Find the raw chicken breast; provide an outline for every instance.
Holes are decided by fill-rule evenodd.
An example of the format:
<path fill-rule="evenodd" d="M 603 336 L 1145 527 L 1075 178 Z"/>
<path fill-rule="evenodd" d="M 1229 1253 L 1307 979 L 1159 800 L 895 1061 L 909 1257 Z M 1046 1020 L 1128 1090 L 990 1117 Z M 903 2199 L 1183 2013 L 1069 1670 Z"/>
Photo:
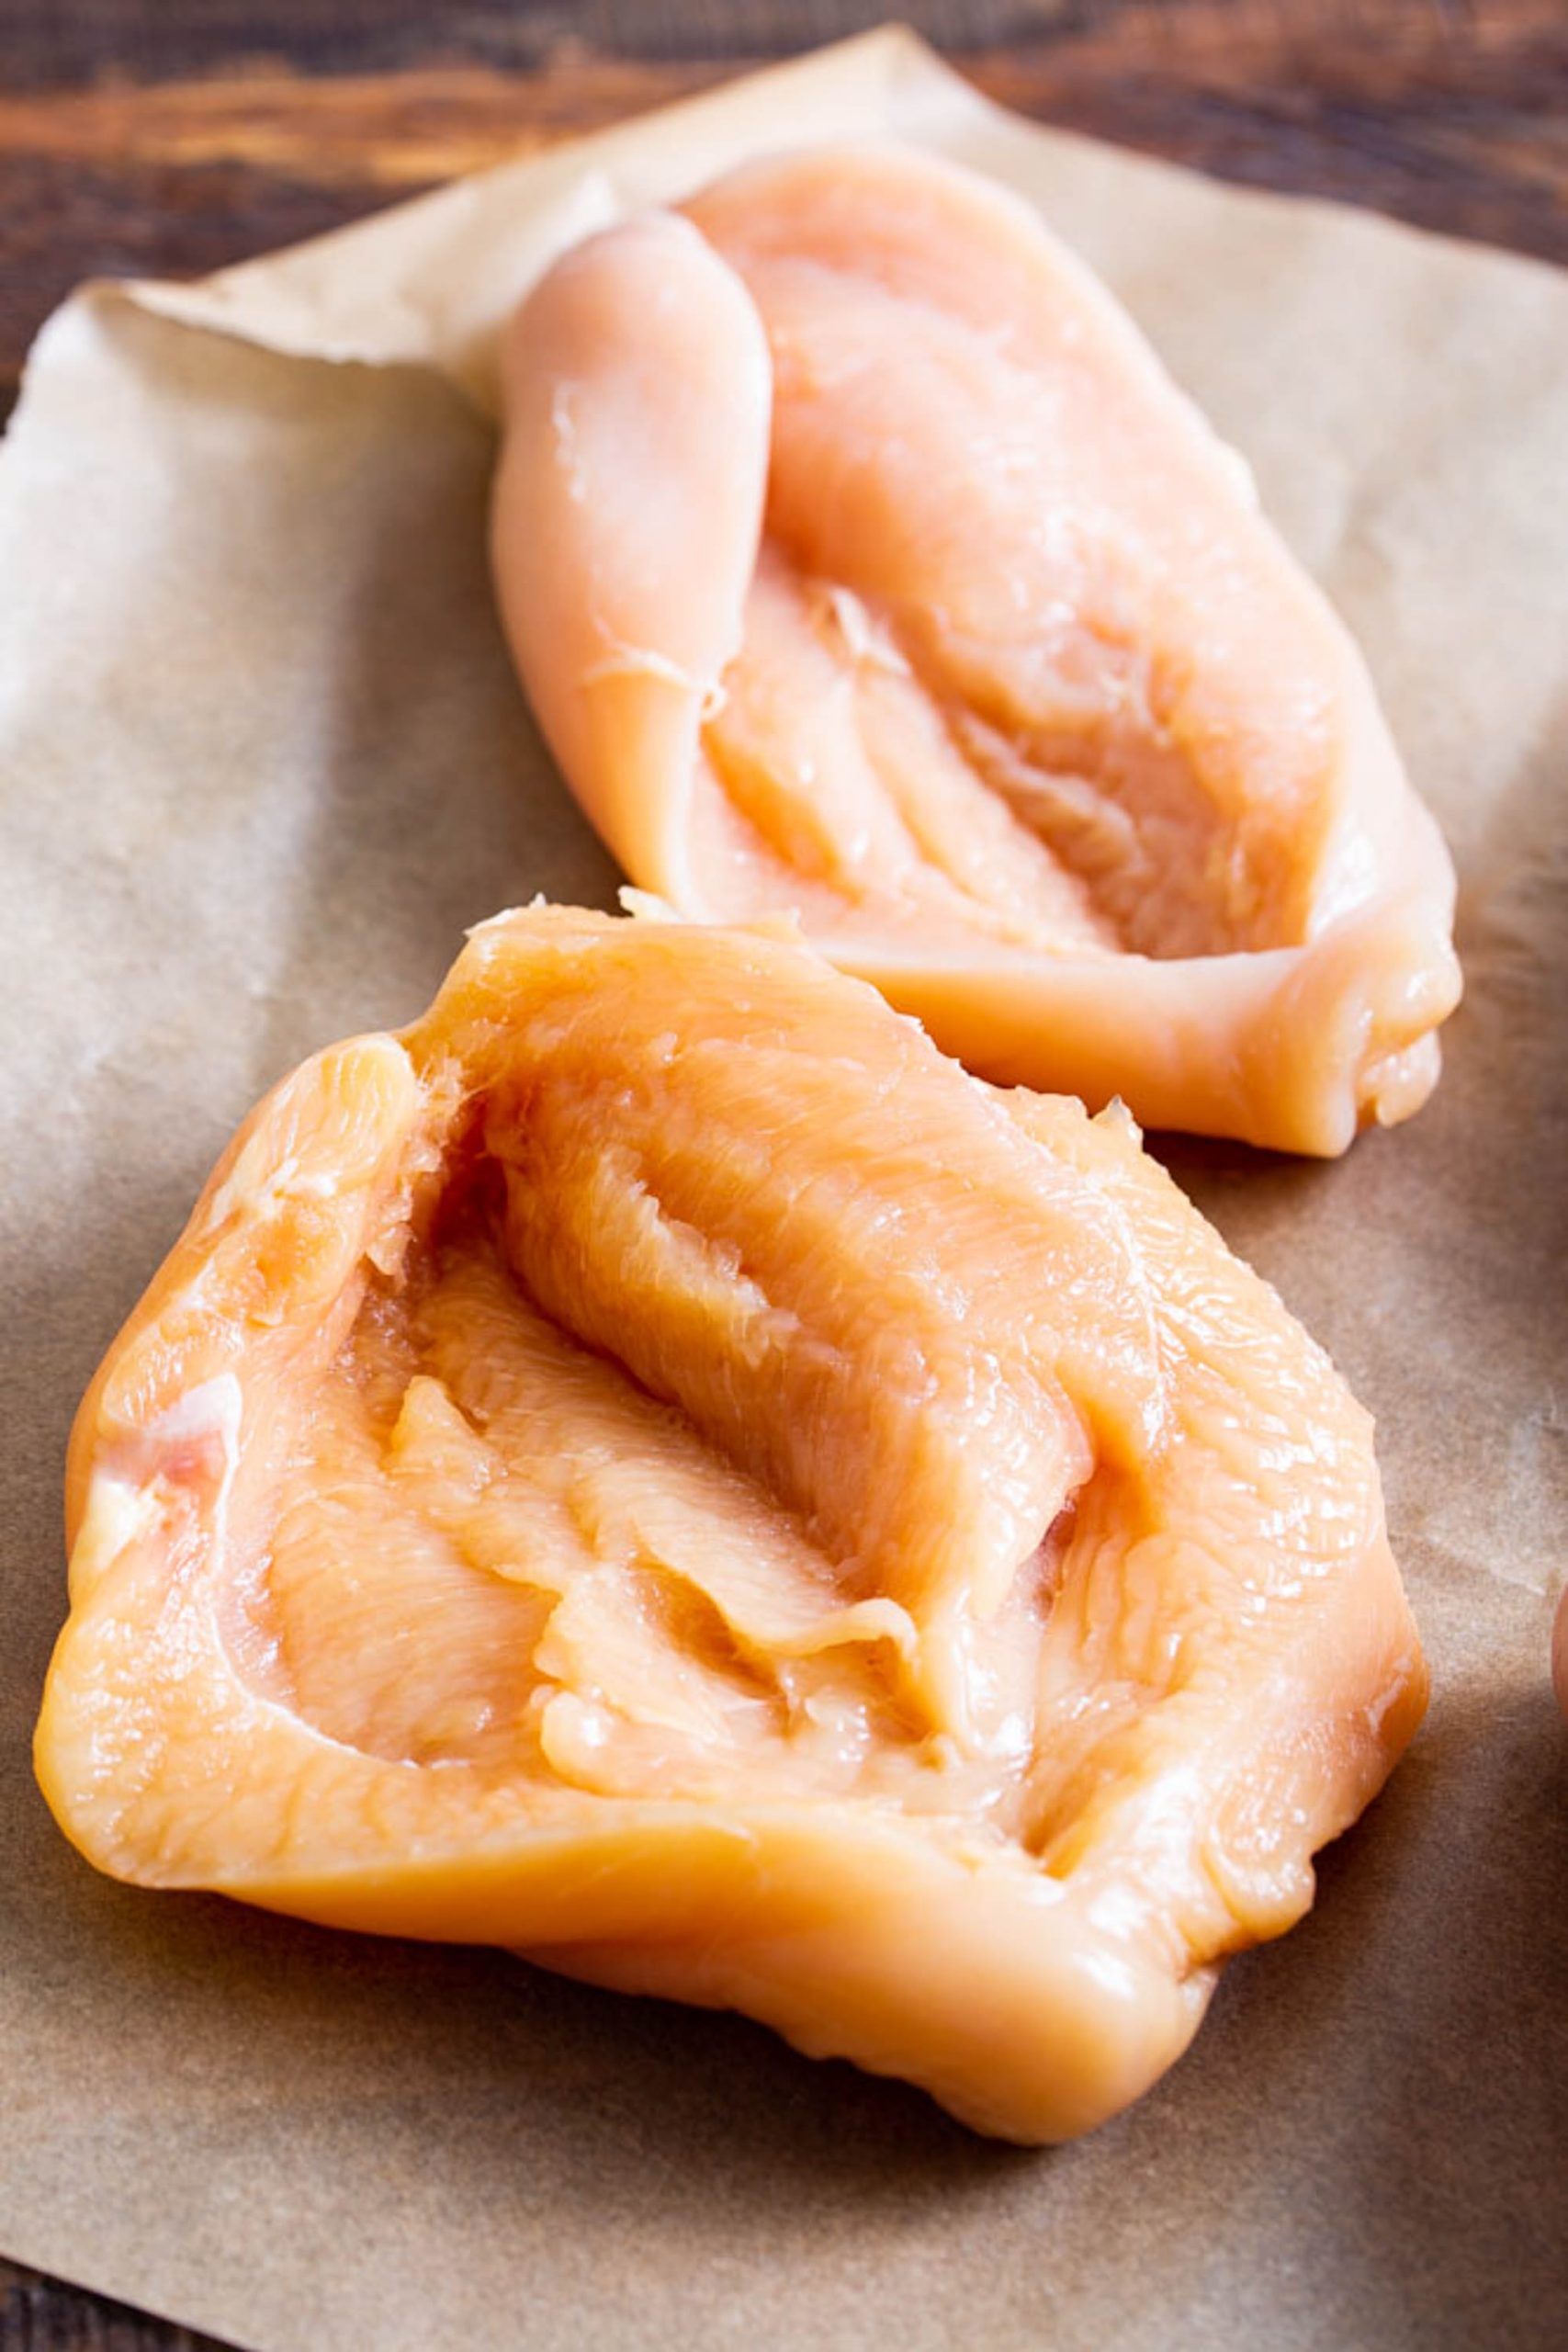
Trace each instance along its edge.
<path fill-rule="evenodd" d="M 1286 1928 L 1312 1900 L 1312 1857 L 1379 1789 L 1423 1710 L 1425 1668 L 1386 1539 L 1370 1424 L 1320 1351 L 1144 1154 L 1128 1116 L 976 1081 L 871 990 L 787 940 L 543 909 L 484 925 L 420 1023 L 326 1050 L 282 1083 L 243 1126 L 81 1407 L 68 1469 L 72 1600 L 37 1735 L 39 1780 L 64 1830 L 99 1868 L 149 1885 L 206 1888 L 344 1927 L 502 1944 L 604 1984 L 749 2011 L 800 2046 L 915 2080 L 978 2128 L 1031 2142 L 1082 2132 L 1141 2093 L 1188 2044 L 1226 1953 Z"/>
<path fill-rule="evenodd" d="M 1439 1069 L 1436 1029 L 1458 999 L 1449 856 L 1404 775 L 1360 658 L 1331 610 L 1256 511 L 1245 468 L 1213 435 L 1106 293 L 1012 196 L 949 164 L 892 148 L 811 153 L 749 167 L 670 213 L 635 219 L 568 254 L 525 301 L 504 351 L 506 433 L 493 509 L 493 560 L 502 614 L 525 684 L 566 777 L 634 881 L 700 920 L 793 914 L 818 948 L 920 1017 L 938 1042 L 987 1077 L 1124 1099 L 1141 1120 L 1326 1155 L 1420 1105 Z"/>

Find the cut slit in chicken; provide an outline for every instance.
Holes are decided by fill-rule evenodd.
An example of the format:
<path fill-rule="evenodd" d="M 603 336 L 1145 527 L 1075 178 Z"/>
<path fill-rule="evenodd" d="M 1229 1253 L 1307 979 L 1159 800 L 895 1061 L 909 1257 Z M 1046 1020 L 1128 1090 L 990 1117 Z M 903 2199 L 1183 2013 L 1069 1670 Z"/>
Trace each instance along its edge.
<path fill-rule="evenodd" d="M 1244 470 L 1175 390 L 1122 313 L 1017 199 L 950 164 L 892 149 L 813 153 L 750 166 L 671 213 L 635 219 L 565 255 L 524 303 L 504 351 L 505 438 L 493 509 L 493 560 L 502 615 L 528 695 L 567 779 L 634 883 L 701 920 L 793 916 L 819 950 L 875 984 L 984 1076 L 1125 1100 L 1141 1120 L 1325 1154 L 1344 1149 L 1359 1125 L 1407 1116 L 1437 1080 L 1436 1029 L 1456 1001 L 1451 869 L 1438 831 L 1404 775 L 1363 664 L 1341 626 L 1256 511 Z"/>
<path fill-rule="evenodd" d="M 501 1944 L 603 1983 L 749 2011 L 801 2046 L 911 2078 L 981 2129 L 1032 2142 L 1085 2130 L 1146 2088 L 1196 2030 L 1224 1955 L 1286 1928 L 1311 1902 L 1313 1850 L 1356 1818 L 1403 1750 L 1425 1703 L 1423 1660 L 1385 1536 L 1369 1422 L 1312 1342 L 1144 1154 L 1126 1114 L 980 1084 L 863 985 L 777 937 L 541 909 L 481 927 L 421 1023 L 319 1054 L 253 1113 L 83 1403 L 70 1459 L 72 1613 L 52 1668 L 36 1747 L 41 1783 L 66 1832 L 98 1866 L 145 1884 L 204 1887 L 338 1926 Z"/>

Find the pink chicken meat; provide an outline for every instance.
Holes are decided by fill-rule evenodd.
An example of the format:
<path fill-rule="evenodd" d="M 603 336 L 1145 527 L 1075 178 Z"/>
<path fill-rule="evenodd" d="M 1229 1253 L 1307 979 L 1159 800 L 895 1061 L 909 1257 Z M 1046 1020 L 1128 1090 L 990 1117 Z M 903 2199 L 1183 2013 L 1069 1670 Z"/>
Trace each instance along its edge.
<path fill-rule="evenodd" d="M 1369 1419 L 1311 1340 L 1147 1158 L 1125 1113 L 976 1082 L 877 997 L 796 944 L 547 908 L 482 926 L 420 1023 L 315 1056 L 247 1120 L 83 1402 L 68 1470 L 72 1601 L 37 1735 L 39 1778 L 66 1833 L 98 1867 L 150 1886 L 203 1887 L 343 1927 L 497 1943 L 604 1984 L 750 2012 L 802 2047 L 914 2080 L 981 2130 L 1034 2142 L 1084 2132 L 1144 2091 L 1187 2047 L 1228 1953 L 1284 1931 L 1313 1899 L 1313 1853 L 1371 1802 L 1421 1718 L 1427 1670 L 1387 1539 Z"/>
<path fill-rule="evenodd" d="M 807 153 L 747 167 L 671 212 L 637 217 L 567 254 L 524 302 L 504 346 L 505 440 L 493 507 L 493 560 L 503 618 L 526 690 L 566 778 L 633 881 L 697 920 L 795 918 L 814 946 L 919 1017 L 941 1045 L 988 1078 L 1125 1100 L 1142 1121 L 1325 1155 L 1420 1106 L 1438 1075 L 1438 1027 L 1458 1000 L 1451 867 L 1438 831 L 1404 775 L 1360 654 L 1257 508 L 1244 466 L 1214 436 L 1105 290 L 1016 198 L 953 165 L 893 148 Z"/>

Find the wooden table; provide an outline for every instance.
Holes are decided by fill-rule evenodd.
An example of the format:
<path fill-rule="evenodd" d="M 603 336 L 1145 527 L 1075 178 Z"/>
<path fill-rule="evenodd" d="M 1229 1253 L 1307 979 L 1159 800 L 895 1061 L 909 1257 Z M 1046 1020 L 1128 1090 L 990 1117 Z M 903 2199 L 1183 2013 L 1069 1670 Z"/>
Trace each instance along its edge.
<path fill-rule="evenodd" d="M 194 273 L 343 223 L 441 180 L 693 91 L 736 71 L 874 23 L 881 11 L 844 0 L 600 0 L 589 9 L 530 0 L 469 0 L 451 19 L 415 0 L 209 0 L 148 8 L 141 0 L 0 0 L 0 414 L 11 406 L 27 345 L 47 312 L 80 277 L 97 273 Z M 910 0 L 888 2 L 991 94 L 1024 112 L 1260 185 L 1367 203 L 1428 226 L 1568 262 L 1568 6 L 1563 0 Z M 205 2340 L 0 2263 L 0 2352 L 195 2352 Z"/>

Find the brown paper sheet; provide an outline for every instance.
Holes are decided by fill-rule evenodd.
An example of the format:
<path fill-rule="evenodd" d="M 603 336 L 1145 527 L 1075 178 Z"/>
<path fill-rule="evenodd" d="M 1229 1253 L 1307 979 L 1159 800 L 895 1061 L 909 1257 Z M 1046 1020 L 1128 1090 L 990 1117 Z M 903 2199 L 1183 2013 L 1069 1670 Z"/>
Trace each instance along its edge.
<path fill-rule="evenodd" d="M 266 2352 L 611 2346 L 1546 2346 L 1568 2329 L 1568 1749 L 1545 1669 L 1565 1517 L 1563 1027 L 1568 939 L 1568 278 L 1348 214 L 1240 194 L 998 117 L 903 36 L 883 35 L 186 289 L 86 290 L 45 330 L 0 465 L 0 728 L 5 1509 L 0 1722 L 0 2248 Z M 1361 636 L 1410 763 L 1457 849 L 1469 990 L 1434 1104 L 1330 1168 L 1176 1144 L 1169 1158 L 1234 1243 L 1273 1278 L 1378 1414 L 1392 1525 L 1437 1674 L 1430 1724 L 1373 1815 L 1323 1861 L 1319 1909 L 1284 1942 L 1234 1966 L 1193 2052 L 1137 2110 L 1072 2149 L 1027 2156 L 973 2139 L 914 2092 L 802 2060 L 749 2024 L 594 1994 L 492 1954 L 355 1941 L 203 1899 L 137 1894 L 96 1879 L 56 1834 L 31 1783 L 27 1742 L 63 1594 L 58 1495 L 71 1408 L 239 1114 L 273 1078 L 318 1043 L 419 1009 L 472 921 L 535 892 L 609 904 L 616 878 L 542 758 L 497 637 L 483 568 L 486 350 L 497 319 L 547 254 L 590 225 L 764 146 L 892 130 L 984 165 L 1026 192 L 1125 298 L 1181 379 L 1254 461 L 1267 504 Z"/>

